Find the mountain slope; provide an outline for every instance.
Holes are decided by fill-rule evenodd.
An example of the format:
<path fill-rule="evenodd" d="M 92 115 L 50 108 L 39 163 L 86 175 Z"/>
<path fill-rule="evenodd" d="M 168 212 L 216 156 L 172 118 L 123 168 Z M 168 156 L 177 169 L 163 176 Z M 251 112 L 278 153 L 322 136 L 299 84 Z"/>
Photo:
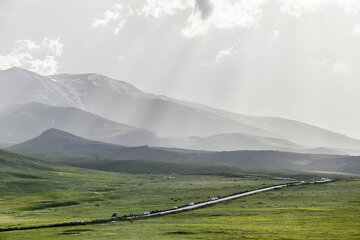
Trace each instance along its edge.
<path fill-rule="evenodd" d="M 57 87 L 55 82 L 51 81 L 47 78 L 33 72 L 19 68 L 14 67 L 7 70 L 0 71 L 0 108 L 6 107 L 11 104 L 19 104 L 31 102 L 40 102 L 51 105 L 66 106 L 74 105 L 67 102 L 67 99 L 62 96 L 59 96 L 57 92 Z"/>
<path fill-rule="evenodd" d="M 58 106 L 71 106 L 94 113 L 111 120 L 146 129 L 166 137 L 187 137 L 192 136 L 207 137 L 213 135 L 229 133 L 239 133 L 261 137 L 269 137 L 283 139 L 306 148 L 321 148 L 350 149 L 345 152 L 358 152 L 360 148 L 360 141 L 340 134 L 299 122 L 280 118 L 264 117 L 254 117 L 231 113 L 194 103 L 172 99 L 164 96 L 158 96 L 142 92 L 126 82 L 115 80 L 99 74 L 63 74 L 44 77 L 28 71 L 17 68 L 14 68 L 0 72 L 0 88 L 3 94 L 0 98 L 0 106 L 6 106 L 12 103 L 21 103 L 35 101 Z"/>
<path fill-rule="evenodd" d="M 95 157 L 116 158 L 124 159 L 159 160 L 165 160 L 170 159 L 177 160 L 182 158 L 184 154 L 170 152 L 145 146 L 133 147 L 129 147 L 88 140 L 63 131 L 56 129 L 49 129 L 41 134 L 41 135 L 23 143 L 7 148 L 12 151 L 27 152 L 46 152 L 65 153 Z"/>
<path fill-rule="evenodd" d="M 113 143 L 129 145 L 144 145 L 157 142 L 158 138 L 154 133 L 141 129 L 136 128 L 108 120 L 91 113 L 72 107 L 63 107 L 53 106 L 32 102 L 33 103 L 11 105 L 4 109 L 0 110 L 0 141 L 7 142 L 13 142 L 17 143 L 25 141 L 35 137 L 50 128 L 56 128 L 90 139 Z"/>
<path fill-rule="evenodd" d="M 1 150 L 0 151 L 0 195 L 3 197 L 9 196 L 10 202 L 15 195 L 23 197 L 27 194 L 38 194 L 46 192 L 54 193 L 55 192 L 64 191 L 68 193 L 72 191 L 78 194 L 83 187 L 92 188 L 96 185 L 100 174 L 104 176 L 109 175 L 109 174 L 98 172 L 91 170 L 86 170 L 69 166 L 56 164 L 49 162 Z M 34 198 L 28 200 L 24 199 L 16 203 L 16 208 L 18 208 L 28 201 L 31 201 L 33 205 L 39 204 L 39 202 L 34 202 Z M 68 195 L 64 195 L 64 200 L 67 200 Z M 12 203 L 12 210 L 14 210 L 15 205 Z"/>
<path fill-rule="evenodd" d="M 192 149 L 214 151 L 224 151 L 247 150 L 283 150 L 294 151 L 302 149 L 300 146 L 286 140 L 277 138 L 265 137 L 260 137 L 239 133 L 229 133 L 227 134 L 220 134 L 207 137 L 191 137 L 184 140 L 182 144 L 177 144 L 179 147 Z"/>
<path fill-rule="evenodd" d="M 205 137 L 175 138 L 162 138 L 151 132 L 146 130 L 133 127 L 108 120 L 91 113 L 72 107 L 64 107 L 52 106 L 33 102 L 26 104 L 17 104 L 11 105 L 0 111 L 0 143 L 5 142 L 3 146 L 7 147 L 6 142 L 19 143 L 28 140 L 37 136 L 48 129 L 54 128 L 68 132 L 88 139 L 128 146 L 138 146 L 145 145 L 167 147 L 187 148 L 191 149 L 215 151 L 246 150 L 277 150 L 300 151 L 301 147 L 286 140 L 274 138 L 260 137 L 237 133 L 229 134 L 222 134 L 213 136 Z"/>
<path fill-rule="evenodd" d="M 260 129 L 229 119 L 210 114 L 208 112 L 180 104 L 175 101 L 170 101 L 165 97 L 144 93 L 127 83 L 112 79 L 102 75 L 96 74 L 80 74 L 76 75 L 66 74 L 60 74 L 48 77 L 65 87 L 64 91 L 71 91 L 77 96 L 79 96 L 79 100 L 86 110 L 93 112 L 112 120 L 138 127 L 145 128 L 164 136 L 180 137 L 195 136 L 205 136 L 215 134 L 233 132 L 240 132 L 254 135 L 267 136 L 272 136 L 266 130 Z"/>

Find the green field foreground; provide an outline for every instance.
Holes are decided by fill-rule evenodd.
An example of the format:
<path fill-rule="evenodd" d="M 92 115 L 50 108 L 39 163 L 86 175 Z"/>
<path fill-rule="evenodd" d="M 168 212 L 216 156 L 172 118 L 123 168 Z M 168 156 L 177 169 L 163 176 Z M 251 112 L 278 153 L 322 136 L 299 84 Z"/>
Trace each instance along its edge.
<path fill-rule="evenodd" d="M 360 180 L 342 180 L 337 182 L 321 185 L 308 185 L 286 188 L 279 190 L 262 193 L 225 203 L 218 204 L 214 206 L 178 214 L 135 221 L 134 223 L 124 222 L 113 224 L 105 224 L 31 230 L 0 233 L 0 239 L 111 239 L 335 239 L 360 239 Z"/>

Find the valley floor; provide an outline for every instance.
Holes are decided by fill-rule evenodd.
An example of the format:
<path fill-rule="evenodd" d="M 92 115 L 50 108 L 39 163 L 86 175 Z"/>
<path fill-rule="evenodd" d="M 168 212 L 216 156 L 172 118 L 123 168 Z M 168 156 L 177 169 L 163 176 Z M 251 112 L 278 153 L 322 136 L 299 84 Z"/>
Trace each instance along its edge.
<path fill-rule="evenodd" d="M 113 224 L 104 224 L 8 232 L 0 232 L 0 240 L 35 239 L 211 239 L 360 239 L 360 180 L 343 180 L 323 185 L 308 185 L 286 188 L 270 192 L 266 192 L 213 206 L 188 212 L 161 217 Z M 108 217 L 115 211 L 120 215 L 131 213 L 138 213 L 149 210 L 169 208 L 177 204 L 181 205 L 206 199 L 214 195 L 225 195 L 240 191 L 255 189 L 275 182 L 279 183 L 282 181 L 263 178 L 229 177 L 213 176 L 178 176 L 174 179 L 169 179 L 163 175 L 141 175 L 137 176 L 127 175 L 118 175 L 124 184 L 96 190 L 98 201 L 86 202 L 81 194 L 77 200 L 75 195 L 68 193 L 69 198 L 81 202 L 77 205 L 71 206 L 55 206 L 24 211 L 22 207 L 12 214 L 4 213 L 7 205 L 1 204 L 0 226 L 29 225 L 47 222 L 57 222 L 61 220 L 83 220 Z M 52 198 L 48 195 L 32 196 L 37 203 Z M 28 201 L 29 196 L 24 198 L 24 204 L 30 207 L 34 201 Z M 173 199 L 182 199 L 182 203 L 174 203 Z M 1 202 L 9 204 L 7 198 L 3 198 Z M 58 201 L 55 194 L 53 201 Z M 14 198 L 15 202 L 21 200 Z M 96 203 L 101 206 L 95 207 Z"/>

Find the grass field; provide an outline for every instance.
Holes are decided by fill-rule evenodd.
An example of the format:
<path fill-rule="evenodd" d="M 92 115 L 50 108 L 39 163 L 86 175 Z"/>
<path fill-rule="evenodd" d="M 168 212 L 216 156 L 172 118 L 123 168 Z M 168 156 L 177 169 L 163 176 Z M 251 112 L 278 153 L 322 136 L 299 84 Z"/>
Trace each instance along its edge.
<path fill-rule="evenodd" d="M 186 205 L 190 202 L 197 202 L 207 200 L 216 195 L 222 196 L 290 181 L 280 177 L 299 177 L 290 172 L 270 172 L 209 175 L 153 174 L 123 174 L 83 169 L 53 164 L 6 152 L 0 150 L 0 228 L 19 226 L 39 225 L 81 220 L 107 219 L 115 212 L 119 215 L 138 214 L 145 211 L 168 209 L 174 206 Z M 106 224 L 7 232 L 0 232 L 0 239 L 117 239 L 121 238 L 134 239 L 310 239 L 359 239 L 360 199 L 360 181 L 348 176 L 340 181 L 325 185 L 311 185 L 294 187 L 263 193 L 207 208 L 168 216 L 136 221 L 134 224 L 123 222 L 115 224 Z M 318 176 L 304 173 L 301 177 L 310 179 Z"/>
<path fill-rule="evenodd" d="M 84 221 L 98 219 L 107 219 L 115 212 L 120 215 L 137 214 L 146 211 L 171 208 L 175 205 L 180 205 L 207 200 L 216 195 L 221 196 L 229 195 L 238 192 L 255 189 L 284 182 L 286 180 L 277 180 L 272 176 L 261 176 L 245 174 L 227 176 L 203 175 L 153 174 L 124 174 L 82 169 L 52 164 L 6 152 L 0 152 L 0 227 L 26 226 L 57 223 L 80 220 Z M 168 177 L 175 177 L 175 179 L 168 179 Z M 175 202 L 178 198 L 182 201 Z"/>
<path fill-rule="evenodd" d="M 293 187 L 255 195 L 210 207 L 183 213 L 143 220 L 139 220 L 133 223 L 125 222 L 114 224 L 107 224 L 82 226 L 0 233 L 0 240 L 35 239 L 335 239 L 360 239 L 360 180 L 344 180 L 324 185 L 312 185 Z"/>

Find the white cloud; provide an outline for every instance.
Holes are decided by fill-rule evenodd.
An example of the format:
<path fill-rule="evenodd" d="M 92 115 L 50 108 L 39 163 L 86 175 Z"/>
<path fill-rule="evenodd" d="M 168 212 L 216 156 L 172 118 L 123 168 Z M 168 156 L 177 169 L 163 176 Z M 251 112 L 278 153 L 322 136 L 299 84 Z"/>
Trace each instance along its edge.
<path fill-rule="evenodd" d="M 15 42 L 15 45 L 10 53 L 6 55 L 0 55 L 0 69 L 6 69 L 14 66 L 21 67 L 25 68 L 43 75 L 53 74 L 57 73 L 58 63 L 57 58 L 62 55 L 62 49 L 64 45 L 61 43 L 59 39 L 54 39 L 44 38 L 41 42 L 37 43 L 31 40 L 19 40 Z"/>
<path fill-rule="evenodd" d="M 145 16 L 152 16 L 158 18 L 164 15 L 172 15 L 181 10 L 187 9 L 193 5 L 193 2 L 190 0 L 145 0 L 146 3 L 144 5 L 139 13 L 144 15 Z"/>
<path fill-rule="evenodd" d="M 346 14 L 353 15 L 357 15 L 360 11 L 360 2 L 357 0 L 338 0 L 338 4 L 344 7 L 344 10 Z"/>
<path fill-rule="evenodd" d="M 123 25 L 125 24 L 128 17 L 135 14 L 135 12 L 131 9 L 129 5 L 115 4 L 117 5 L 113 5 L 110 9 L 106 11 L 97 18 L 96 18 L 92 24 L 94 28 L 100 27 L 104 27 L 108 25 L 111 22 L 117 21 L 117 25 L 114 27 L 112 31 L 114 35 L 118 35 Z"/>
<path fill-rule="evenodd" d="M 123 7 L 121 4 L 117 4 L 110 7 L 112 8 L 108 10 L 103 13 L 100 17 L 96 18 L 92 24 L 93 27 L 106 26 L 110 21 L 114 21 L 118 19 L 119 18 L 121 14 L 121 9 L 122 11 Z"/>
<path fill-rule="evenodd" d="M 283 4 L 280 9 L 281 13 L 289 15 L 296 17 L 300 17 L 306 13 L 310 12 L 314 12 L 325 11 L 325 7 L 332 6 L 338 7 L 338 6 L 342 7 L 345 14 L 356 15 L 360 13 L 360 0 L 277 0 Z"/>
<path fill-rule="evenodd" d="M 280 11 L 282 14 L 289 15 L 293 16 L 297 18 L 308 12 L 324 11 L 323 5 L 331 4 L 335 3 L 335 1 L 327 0 L 280 0 L 281 3 L 282 1 L 282 6 L 280 7 Z"/>
<path fill-rule="evenodd" d="M 332 68 L 332 72 L 336 74 L 346 75 L 349 74 L 353 73 L 353 69 L 349 66 L 341 62 L 337 62 L 339 63 L 334 64 Z"/>
<path fill-rule="evenodd" d="M 229 47 L 225 49 L 219 51 L 215 58 L 215 63 L 219 63 L 224 57 L 230 56 L 234 53 L 236 52 L 236 46 L 238 45 L 234 44 Z"/>
<path fill-rule="evenodd" d="M 173 15 L 180 11 L 192 8 L 193 10 L 192 14 L 187 19 L 185 25 L 181 31 L 182 35 L 186 37 L 192 37 L 204 34 L 211 28 L 209 27 L 226 28 L 240 27 L 247 28 L 257 26 L 261 17 L 262 10 L 260 8 L 261 5 L 268 0 L 224 0 L 220 1 L 212 0 L 145 0 L 144 5 L 137 9 L 133 9 L 129 6 L 125 6 L 120 4 L 116 4 L 106 11 L 92 23 L 93 27 L 107 26 L 111 22 L 116 21 L 117 25 L 112 31 L 115 35 L 119 34 L 121 27 L 125 24 L 128 17 L 134 15 L 146 17 L 151 17 L 159 18 L 168 15 Z"/>
<path fill-rule="evenodd" d="M 217 1 L 213 0 L 211 3 L 213 7 L 212 10 L 212 14 L 205 19 L 202 18 L 202 12 L 196 8 L 194 10 L 192 15 L 188 18 L 186 26 L 182 30 L 183 36 L 188 37 L 192 37 L 196 36 L 201 35 L 207 32 L 211 26 L 219 28 L 231 28 L 235 27 L 250 28 L 258 25 L 261 18 L 262 10 L 260 6 L 268 0 L 244 0 L 240 1 L 228 0 Z"/>

